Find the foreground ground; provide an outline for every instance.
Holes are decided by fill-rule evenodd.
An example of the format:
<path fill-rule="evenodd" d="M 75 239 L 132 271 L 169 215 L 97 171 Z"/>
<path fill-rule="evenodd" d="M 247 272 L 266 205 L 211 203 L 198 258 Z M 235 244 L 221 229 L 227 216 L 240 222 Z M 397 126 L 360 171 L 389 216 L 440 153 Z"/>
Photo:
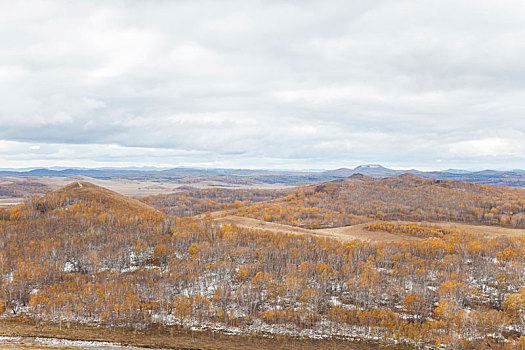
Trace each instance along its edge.
<path fill-rule="evenodd" d="M 227 335 L 210 331 L 186 332 L 175 327 L 162 329 L 154 328 L 146 331 L 125 329 L 121 328 L 114 329 L 76 325 L 70 325 L 70 327 L 49 324 L 38 326 L 33 321 L 17 319 L 19 320 L 0 320 L 0 337 L 18 337 L 22 339 L 8 340 L 0 338 L 0 349 L 114 349 L 161 349 L 230 349 L 235 350 L 248 348 L 261 350 L 298 349 L 314 350 L 321 349 L 345 349 L 354 350 L 377 349 L 411 349 L 410 347 L 402 346 L 384 345 L 374 342 L 354 342 L 335 340 L 300 340 L 287 337 L 275 337 L 269 338 L 257 336 Z M 51 334 L 54 338 L 49 338 L 49 345 L 35 339 L 48 338 Z M 81 343 L 67 342 L 76 340 L 89 341 L 94 343 L 83 345 Z M 60 340 L 65 340 L 62 344 Z"/>

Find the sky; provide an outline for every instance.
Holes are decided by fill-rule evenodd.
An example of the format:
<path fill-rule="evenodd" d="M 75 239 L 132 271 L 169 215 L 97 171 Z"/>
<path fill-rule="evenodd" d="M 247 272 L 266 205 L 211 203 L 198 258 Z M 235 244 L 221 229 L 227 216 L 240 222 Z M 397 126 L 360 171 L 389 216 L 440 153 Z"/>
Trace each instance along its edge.
<path fill-rule="evenodd" d="M 522 1 L 489 0 L 365 1 L 250 1 L 176 1 L 8 1 L 0 0 L 0 168 L 67 166 L 85 167 L 132 166 L 309 169 L 330 169 L 376 163 L 395 168 L 442 169 L 506 169 L 525 168 L 525 6 Z"/>

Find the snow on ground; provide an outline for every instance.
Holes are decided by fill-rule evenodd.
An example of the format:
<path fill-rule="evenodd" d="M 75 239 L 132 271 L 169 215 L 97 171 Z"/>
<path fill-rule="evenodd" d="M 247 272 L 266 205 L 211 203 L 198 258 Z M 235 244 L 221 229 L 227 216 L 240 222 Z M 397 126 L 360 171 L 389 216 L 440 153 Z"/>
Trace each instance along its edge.
<path fill-rule="evenodd" d="M 0 336 L 0 344 L 34 344 L 48 346 L 55 346 L 72 348 L 102 350 L 141 350 L 152 349 L 150 348 L 145 348 L 129 346 L 124 346 L 116 343 L 99 341 L 88 341 L 74 340 L 55 338 L 33 337 L 22 337 Z"/>

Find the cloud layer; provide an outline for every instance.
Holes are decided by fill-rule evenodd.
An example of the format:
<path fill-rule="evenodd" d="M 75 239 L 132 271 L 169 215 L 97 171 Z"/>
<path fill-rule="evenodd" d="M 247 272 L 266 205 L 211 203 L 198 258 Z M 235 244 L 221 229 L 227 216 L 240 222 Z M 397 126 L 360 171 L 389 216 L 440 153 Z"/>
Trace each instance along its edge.
<path fill-rule="evenodd" d="M 0 166 L 195 165 L 225 167 L 333 168 L 371 162 L 400 167 L 439 168 L 525 168 L 525 64 L 525 8 L 520 1 L 424 1 L 128 1 L 116 2 L 34 1 L 0 1 Z"/>

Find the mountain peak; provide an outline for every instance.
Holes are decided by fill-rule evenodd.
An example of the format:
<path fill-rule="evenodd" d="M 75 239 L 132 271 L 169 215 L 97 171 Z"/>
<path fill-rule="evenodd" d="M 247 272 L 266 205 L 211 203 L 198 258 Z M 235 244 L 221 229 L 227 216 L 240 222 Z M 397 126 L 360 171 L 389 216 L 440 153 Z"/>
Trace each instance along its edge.
<path fill-rule="evenodd" d="M 360 170 L 369 169 L 367 170 L 376 169 L 388 169 L 379 164 L 363 164 L 365 165 L 360 165 L 353 169 L 356 170 Z"/>

